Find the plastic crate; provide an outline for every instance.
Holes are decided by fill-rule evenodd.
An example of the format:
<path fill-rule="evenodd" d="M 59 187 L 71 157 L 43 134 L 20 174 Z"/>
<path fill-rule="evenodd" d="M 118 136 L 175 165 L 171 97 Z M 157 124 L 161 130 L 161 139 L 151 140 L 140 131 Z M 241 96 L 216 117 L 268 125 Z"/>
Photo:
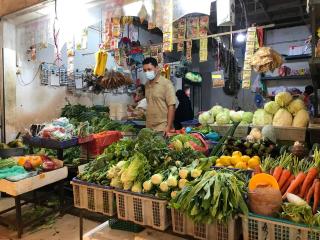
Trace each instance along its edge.
<path fill-rule="evenodd" d="M 166 200 L 162 200 L 155 198 L 151 198 L 143 196 L 143 194 L 136 194 L 129 192 L 117 190 L 113 192 L 116 194 L 117 210 L 117 214 L 119 219 L 127 221 L 131 221 L 140 225 L 147 226 L 151 227 L 158 230 L 164 230 L 171 225 L 171 216 L 170 211 L 167 207 L 168 202 Z"/>
<path fill-rule="evenodd" d="M 111 229 L 113 229 L 138 233 L 144 230 L 145 228 L 137 224 L 127 221 L 120 220 L 115 218 L 113 218 L 109 220 L 109 225 Z"/>
<path fill-rule="evenodd" d="M 93 134 L 90 134 L 90 135 L 83 137 L 78 137 L 78 143 L 81 144 L 89 143 L 89 142 L 93 141 L 94 137 Z"/>
<path fill-rule="evenodd" d="M 73 187 L 74 206 L 78 208 L 86 209 L 90 211 L 95 212 L 101 213 L 107 216 L 113 216 L 116 214 L 114 194 L 112 189 L 99 185 L 86 183 L 77 179 L 73 179 L 71 183 Z"/>
<path fill-rule="evenodd" d="M 191 236 L 197 239 L 209 240 L 238 240 L 240 236 L 241 230 L 241 224 L 238 220 L 238 218 L 229 220 L 228 224 L 222 224 L 215 222 L 211 224 L 194 223 L 193 221 L 184 214 L 174 209 L 171 210 L 172 220 L 172 224 L 173 232 L 183 235 Z"/>
<path fill-rule="evenodd" d="M 289 240 L 293 239 L 310 240 L 320 240 L 320 229 L 315 228 L 311 228 L 305 225 L 301 224 L 296 224 L 292 222 L 283 219 L 279 219 L 257 215 L 255 214 L 249 214 L 249 216 L 241 216 L 242 220 L 243 232 L 243 239 L 252 240 Z"/>
<path fill-rule="evenodd" d="M 117 131 L 106 131 L 96 134 L 93 135 L 93 141 L 89 142 L 88 145 L 88 151 L 93 155 L 99 155 L 103 152 L 106 147 L 119 140 L 123 137 L 122 136 L 121 132 Z"/>

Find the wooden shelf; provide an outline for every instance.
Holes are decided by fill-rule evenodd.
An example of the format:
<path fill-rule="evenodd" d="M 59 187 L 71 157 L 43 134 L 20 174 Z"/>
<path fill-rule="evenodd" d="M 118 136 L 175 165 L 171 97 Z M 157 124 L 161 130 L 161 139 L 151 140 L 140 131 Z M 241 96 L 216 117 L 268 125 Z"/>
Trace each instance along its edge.
<path fill-rule="evenodd" d="M 311 75 L 307 74 L 309 75 L 300 75 L 284 76 L 285 77 L 277 76 L 263 76 L 262 75 L 261 80 L 268 81 L 272 80 L 273 81 L 278 80 L 282 81 L 283 80 L 306 80 L 310 79 L 311 81 Z"/>

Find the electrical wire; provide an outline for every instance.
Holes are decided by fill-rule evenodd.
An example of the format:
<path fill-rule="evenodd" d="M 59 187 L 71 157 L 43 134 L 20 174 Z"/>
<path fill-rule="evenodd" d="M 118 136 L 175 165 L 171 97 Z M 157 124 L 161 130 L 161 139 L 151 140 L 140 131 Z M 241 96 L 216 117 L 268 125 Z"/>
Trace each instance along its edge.
<path fill-rule="evenodd" d="M 35 81 L 37 76 L 40 72 L 41 71 L 41 67 L 42 63 L 40 64 L 39 64 L 38 68 L 35 74 L 32 79 L 29 83 L 26 83 L 22 77 L 21 74 L 19 74 L 17 75 L 18 83 L 22 86 L 27 86 L 31 84 Z"/>

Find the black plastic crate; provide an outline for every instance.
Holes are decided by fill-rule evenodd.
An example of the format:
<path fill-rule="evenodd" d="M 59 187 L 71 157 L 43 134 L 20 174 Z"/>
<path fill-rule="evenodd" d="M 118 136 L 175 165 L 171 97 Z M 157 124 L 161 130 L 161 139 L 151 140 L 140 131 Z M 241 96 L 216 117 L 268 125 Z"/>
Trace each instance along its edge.
<path fill-rule="evenodd" d="M 145 228 L 137 224 L 133 223 L 129 221 L 125 221 L 115 218 L 113 218 L 109 220 L 109 225 L 111 229 L 113 229 L 138 233 L 144 230 Z"/>

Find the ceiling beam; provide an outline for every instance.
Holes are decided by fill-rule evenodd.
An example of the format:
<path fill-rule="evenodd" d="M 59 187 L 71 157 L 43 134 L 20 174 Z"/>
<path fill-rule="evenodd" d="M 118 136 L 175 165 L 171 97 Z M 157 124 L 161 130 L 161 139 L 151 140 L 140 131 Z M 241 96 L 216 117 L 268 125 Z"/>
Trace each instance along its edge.
<path fill-rule="evenodd" d="M 268 12 L 268 13 L 277 11 L 290 9 L 295 8 L 300 8 L 301 6 L 301 2 L 298 0 L 296 1 L 294 1 L 287 3 L 276 4 L 268 6 L 267 8 L 263 10 L 262 7 L 260 10 L 248 12 L 247 16 L 251 16 L 259 14 L 264 14 L 264 11 Z"/>

